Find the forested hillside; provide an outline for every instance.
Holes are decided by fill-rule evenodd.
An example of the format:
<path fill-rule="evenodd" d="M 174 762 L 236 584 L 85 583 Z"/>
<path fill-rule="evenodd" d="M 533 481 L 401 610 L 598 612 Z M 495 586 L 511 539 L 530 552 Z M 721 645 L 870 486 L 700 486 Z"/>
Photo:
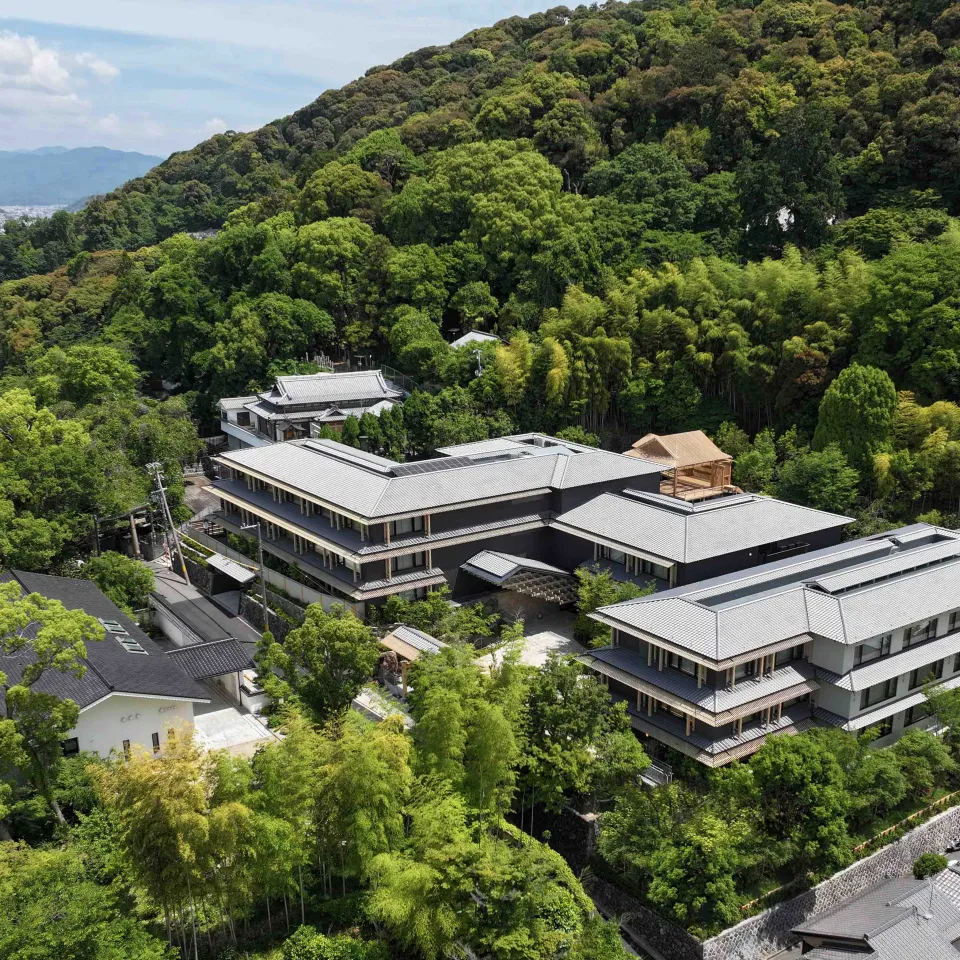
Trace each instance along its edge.
<path fill-rule="evenodd" d="M 395 456 L 516 429 L 573 430 L 617 447 L 649 429 L 708 428 L 739 457 L 737 482 L 831 508 L 862 512 L 862 530 L 927 511 L 956 514 L 960 482 L 960 410 L 953 404 L 960 370 L 960 237 L 954 217 L 960 197 L 960 6 L 929 0 L 845 4 L 763 2 L 618 3 L 512 18 L 449 45 L 415 52 L 254 133 L 216 136 L 74 214 L 10 228 L 0 239 L 2 389 L 24 388 L 55 423 L 96 436 L 106 403 L 172 382 L 193 416 L 211 423 L 215 398 L 263 386 L 275 373 L 307 368 L 306 355 L 364 353 L 398 367 L 423 384 L 381 443 Z M 28 485 L 0 474 L 0 506 L 54 522 L 62 512 L 91 513 L 67 490 L 39 502 Z M 495 331 L 510 345 L 452 352 L 446 343 L 474 326 Z M 182 231 L 221 227 L 213 240 L 194 240 Z M 136 470 L 143 458 L 126 444 L 122 462 Z M 56 559 L 70 542 L 66 533 L 44 556 Z M 5 548 L 0 510 L 0 560 L 24 559 Z M 8 456 L 19 463 L 16 433 Z"/>

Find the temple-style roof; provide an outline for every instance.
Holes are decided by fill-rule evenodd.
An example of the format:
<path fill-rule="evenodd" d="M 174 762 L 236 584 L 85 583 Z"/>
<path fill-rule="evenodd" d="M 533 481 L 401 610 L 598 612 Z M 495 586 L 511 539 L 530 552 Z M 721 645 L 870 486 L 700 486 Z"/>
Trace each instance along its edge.
<path fill-rule="evenodd" d="M 659 463 L 668 469 L 682 468 L 704 463 L 720 461 L 732 461 L 731 457 L 720 449 L 703 431 L 696 430 L 682 433 L 667 435 L 648 434 L 632 445 L 631 449 L 625 452 L 627 456 L 639 457 Z"/>

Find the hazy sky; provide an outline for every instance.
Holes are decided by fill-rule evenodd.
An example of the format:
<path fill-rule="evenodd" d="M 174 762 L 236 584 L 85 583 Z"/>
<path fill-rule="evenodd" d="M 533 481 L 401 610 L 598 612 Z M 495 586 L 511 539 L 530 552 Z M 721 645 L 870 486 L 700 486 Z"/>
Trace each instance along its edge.
<path fill-rule="evenodd" d="M 341 86 L 374 65 L 385 63 L 420 47 L 448 42 L 475 28 L 517 13 L 524 15 L 555 5 L 544 0 L 499 0 L 395 2 L 388 0 L 158 0 L 0 0 L 0 149 L 25 149 L 53 145 L 77 146 L 102 145 L 163 155 L 191 146 L 215 131 L 252 129 L 305 105 L 327 88 Z"/>

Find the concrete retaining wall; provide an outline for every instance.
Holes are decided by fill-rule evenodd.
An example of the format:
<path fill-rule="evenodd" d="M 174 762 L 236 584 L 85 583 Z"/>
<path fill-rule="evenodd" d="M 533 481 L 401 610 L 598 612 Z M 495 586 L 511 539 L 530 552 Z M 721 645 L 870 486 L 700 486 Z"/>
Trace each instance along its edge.
<path fill-rule="evenodd" d="M 793 899 L 774 906 L 703 943 L 703 960 L 761 960 L 795 942 L 789 931 L 811 916 L 832 908 L 881 881 L 911 874 L 913 862 L 924 852 L 940 852 L 960 831 L 960 808 L 955 808 L 938 815 L 874 854 L 854 864 Z M 669 960 L 681 960 L 680 956 L 661 950 Z"/>

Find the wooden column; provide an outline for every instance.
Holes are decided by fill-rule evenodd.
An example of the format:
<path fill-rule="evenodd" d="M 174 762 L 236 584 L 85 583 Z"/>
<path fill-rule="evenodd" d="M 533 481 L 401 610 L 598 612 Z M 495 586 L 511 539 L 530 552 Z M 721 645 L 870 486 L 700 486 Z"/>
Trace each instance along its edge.
<path fill-rule="evenodd" d="M 384 542 L 389 545 L 391 541 L 390 538 L 390 523 L 386 521 L 383 525 L 384 529 Z"/>
<path fill-rule="evenodd" d="M 648 650 L 648 654 L 647 665 L 651 666 L 653 661 L 654 645 L 648 641 L 647 644 Z"/>
<path fill-rule="evenodd" d="M 424 517 L 424 524 L 425 532 L 428 536 L 431 535 L 431 515 L 427 513 Z"/>
<path fill-rule="evenodd" d="M 386 564 L 386 579 L 392 579 L 392 560 L 388 557 L 385 562 Z"/>

